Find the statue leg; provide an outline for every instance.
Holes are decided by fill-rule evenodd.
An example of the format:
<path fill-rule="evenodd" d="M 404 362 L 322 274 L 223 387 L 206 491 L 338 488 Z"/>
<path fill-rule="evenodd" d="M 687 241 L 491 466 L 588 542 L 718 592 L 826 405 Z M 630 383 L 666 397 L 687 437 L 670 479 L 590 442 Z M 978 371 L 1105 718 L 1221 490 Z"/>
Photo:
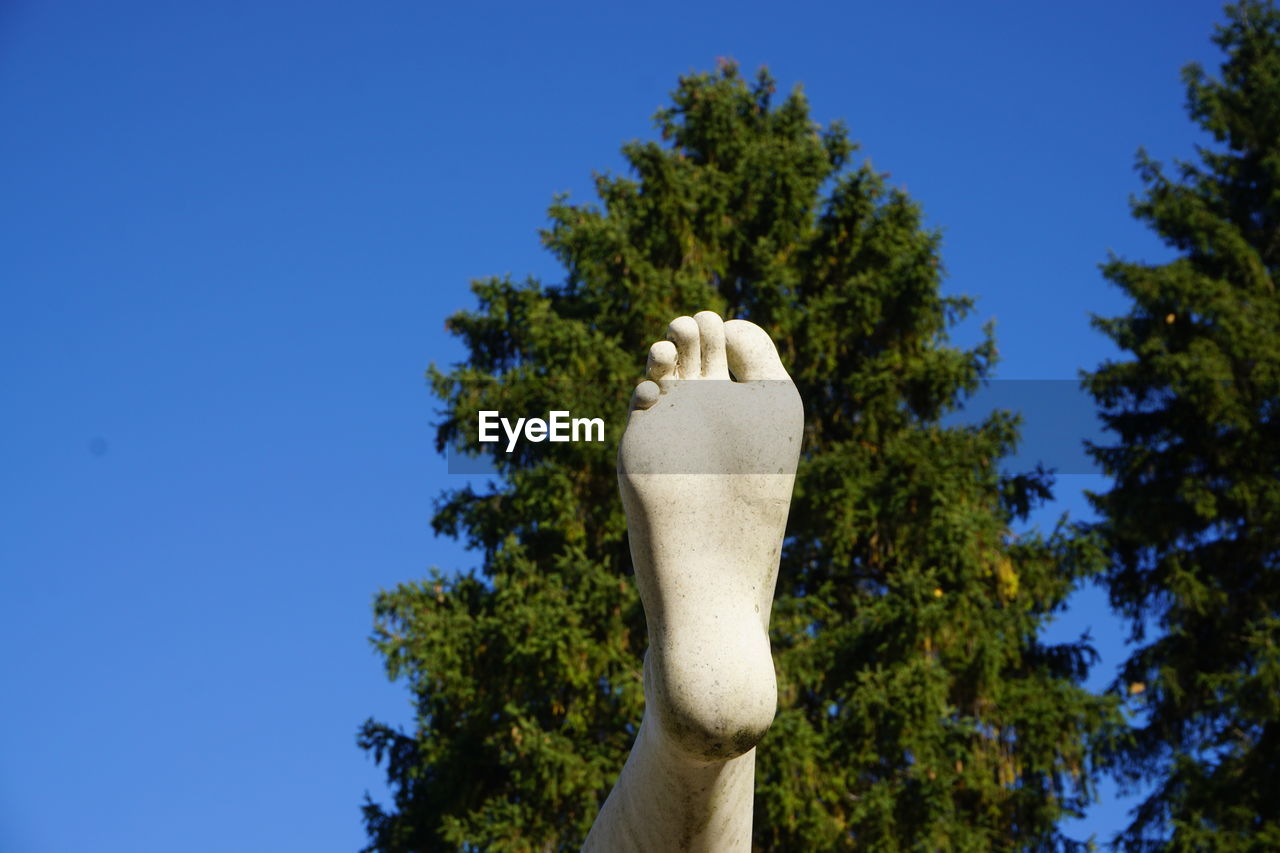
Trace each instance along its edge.
<path fill-rule="evenodd" d="M 776 684 L 768 638 L 768 624 L 803 428 L 802 402 L 765 331 L 751 323 L 704 312 L 672 321 L 667 339 L 651 346 L 646 380 L 637 387 L 619 453 L 619 478 L 636 576 L 648 626 L 649 649 L 645 661 L 646 711 L 631 755 L 587 839 L 585 851 L 748 851 L 750 847 L 755 747 L 776 714 Z"/>

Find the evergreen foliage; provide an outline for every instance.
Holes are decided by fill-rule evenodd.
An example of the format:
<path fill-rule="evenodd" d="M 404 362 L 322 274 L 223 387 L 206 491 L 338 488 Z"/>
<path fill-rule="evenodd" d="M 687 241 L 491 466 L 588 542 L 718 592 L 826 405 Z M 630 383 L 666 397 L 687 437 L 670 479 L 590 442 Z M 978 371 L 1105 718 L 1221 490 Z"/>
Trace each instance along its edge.
<path fill-rule="evenodd" d="M 407 679 L 419 714 L 414 732 L 367 722 L 360 743 L 386 765 L 394 803 L 365 805 L 371 851 L 576 851 L 623 763 L 642 712 L 643 616 L 633 582 L 613 459 L 627 398 L 642 373 L 644 353 L 672 317 L 705 309 L 754 320 L 772 334 L 806 404 L 806 436 L 782 564 L 771 634 L 779 680 L 780 712 L 759 749 L 754 839 L 759 850 L 998 850 L 1066 846 L 1056 823 L 1081 809 L 1092 790 L 1085 741 L 1115 722 L 1115 704 L 1079 687 L 1093 653 L 1083 643 L 1046 647 L 1036 635 L 1081 575 L 1096 569 L 1098 553 L 1062 534 L 1014 536 L 1010 526 L 1050 493 L 1045 474 L 1003 477 L 997 465 L 1016 441 L 1016 418 L 1000 412 L 977 427 L 944 428 L 940 423 L 990 372 L 996 352 L 990 334 L 972 351 L 950 347 L 945 332 L 970 309 L 970 300 L 940 296 L 939 234 L 923 227 L 920 208 L 867 164 L 852 165 L 853 145 L 843 124 L 817 127 L 799 90 L 779 102 L 766 71 L 750 81 L 725 62 L 714 73 L 685 76 L 656 120 L 663 142 L 630 142 L 623 150 L 634 176 L 597 176 L 600 206 L 555 201 L 543 240 L 566 269 L 560 285 L 492 279 L 473 284 L 479 307 L 453 316 L 447 327 L 467 344 L 469 361 L 429 376 L 445 407 L 437 438 L 439 449 L 475 447 L 476 411 L 489 408 L 537 416 L 553 408 L 609 417 L 607 443 L 489 447 L 500 477 L 488 489 L 459 489 L 442 497 L 433 525 L 476 550 L 480 571 L 434 575 L 378 596 L 375 637 L 391 676 Z"/>
<path fill-rule="evenodd" d="M 1199 151 L 1199 163 L 1179 163 L 1173 176 L 1141 152 L 1138 165 L 1147 190 L 1132 208 L 1179 256 L 1167 264 L 1147 264 L 1111 259 L 1104 271 L 1134 302 L 1128 315 L 1094 321 L 1130 357 L 1105 364 L 1085 380 L 1115 435 L 1115 445 L 1092 450 L 1114 482 L 1109 493 L 1092 496 L 1111 563 L 1105 575 L 1113 605 L 1131 622 L 1134 648 L 1114 689 L 1129 696 L 1136 724 L 1116 755 L 1118 772 L 1129 781 L 1146 780 L 1153 786 L 1120 839 L 1125 850 L 1280 850 L 1280 464 L 1280 302 L 1275 285 L 1280 263 L 1280 14 L 1272 3 L 1247 2 L 1227 8 L 1228 18 L 1214 39 L 1227 55 L 1218 80 L 1193 65 L 1184 69 L 1190 115 L 1215 141 Z"/>

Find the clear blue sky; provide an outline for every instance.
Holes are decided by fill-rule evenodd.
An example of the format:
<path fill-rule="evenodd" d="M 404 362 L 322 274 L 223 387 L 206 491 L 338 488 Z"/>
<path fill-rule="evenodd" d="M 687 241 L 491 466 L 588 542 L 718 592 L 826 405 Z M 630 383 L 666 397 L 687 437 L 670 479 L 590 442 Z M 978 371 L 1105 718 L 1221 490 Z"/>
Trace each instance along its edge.
<path fill-rule="evenodd" d="M 432 500 L 455 479 L 432 451 L 434 404 L 421 377 L 428 362 L 456 362 L 462 351 L 442 330 L 445 316 L 471 304 L 468 280 L 492 274 L 559 276 L 536 236 L 554 192 L 589 201 L 591 170 L 620 170 L 619 144 L 652 135 L 651 118 L 681 74 L 731 55 L 749 70 L 768 63 L 785 91 L 802 80 L 818 121 L 847 120 L 865 155 L 922 203 L 929 221 L 943 230 L 949 290 L 979 297 L 977 319 L 957 331 L 963 343 L 984 319 L 997 317 L 1002 379 L 1069 379 L 1111 353 L 1086 316 L 1122 312 L 1124 303 L 1096 272 L 1108 250 L 1155 261 L 1168 255 L 1127 212 L 1139 144 L 1161 159 L 1188 155 L 1198 137 L 1184 114 L 1179 68 L 1191 59 L 1218 66 L 1209 35 L 1222 10 L 1213 2 L 747 4 L 296 2 L 10 2 L 0 5 L 0 503 L 0 850 L 21 853 L 263 850 L 356 851 L 365 841 L 358 810 L 364 791 L 385 797 L 380 773 L 353 742 L 365 717 L 408 723 L 407 691 L 387 682 L 367 642 L 376 590 L 475 559 L 429 533 Z M 1082 596 L 1056 631 L 1070 635 L 1090 625 L 1108 656 L 1097 683 L 1110 680 L 1121 637 L 1096 594 Z M 1078 829 L 1108 833 L 1124 819 L 1111 794 Z M 1080 488 L 1098 478 L 1063 477 L 1062 506 L 1081 513 Z"/>

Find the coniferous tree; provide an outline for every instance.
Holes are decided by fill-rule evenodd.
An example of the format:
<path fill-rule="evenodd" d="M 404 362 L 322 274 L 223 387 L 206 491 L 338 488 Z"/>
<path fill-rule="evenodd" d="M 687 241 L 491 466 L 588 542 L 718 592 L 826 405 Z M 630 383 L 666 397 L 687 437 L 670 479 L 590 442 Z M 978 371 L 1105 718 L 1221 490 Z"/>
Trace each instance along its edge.
<path fill-rule="evenodd" d="M 1014 537 L 1009 526 L 1050 493 L 1042 474 L 1002 477 L 997 464 L 1017 439 L 1015 418 L 998 413 L 976 428 L 943 428 L 939 421 L 989 374 L 995 353 L 990 335 L 973 351 L 949 347 L 945 333 L 971 302 L 940 296 L 939 236 L 923 226 L 919 207 L 867 165 L 849 165 L 854 148 L 843 125 L 817 127 L 799 90 L 776 105 L 767 73 L 748 82 L 727 62 L 715 73 L 684 77 L 657 121 L 664 142 L 634 142 L 623 148 L 635 177 L 600 176 L 601 206 L 554 203 L 543 241 L 565 266 L 565 279 L 554 286 L 495 278 L 473 284 L 480 306 L 448 321 L 468 347 L 469 361 L 430 377 L 446 408 L 437 438 L 440 449 L 474 447 L 477 410 L 611 414 L 606 444 L 523 444 L 511 455 L 489 444 L 500 482 L 444 495 L 435 518 L 436 531 L 464 538 L 483 564 L 478 572 L 434 576 L 378 596 L 375 638 L 393 677 L 407 678 L 419 710 L 415 732 L 399 732 L 370 720 L 360 739 L 386 767 L 395 803 L 365 805 L 371 851 L 577 849 L 624 761 L 642 711 L 643 615 L 634 589 L 613 461 L 628 396 L 642 372 L 644 352 L 673 317 L 706 309 L 753 320 L 771 332 L 806 404 L 806 433 L 770 631 L 779 679 L 779 714 L 758 751 L 755 839 L 758 850 L 997 850 L 1059 846 L 1058 820 L 1081 809 L 1091 789 L 1084 740 L 1112 722 L 1113 704 L 1079 688 L 1091 651 L 1081 644 L 1047 647 L 1036 640 L 1039 627 L 1093 563 L 1090 552 L 1060 535 Z"/>
<path fill-rule="evenodd" d="M 1280 262 L 1280 15 L 1272 3 L 1247 2 L 1232 7 L 1214 39 L 1227 55 L 1217 80 L 1193 64 L 1184 70 L 1190 114 L 1215 140 L 1199 151 L 1199 163 L 1180 163 L 1172 176 L 1141 152 L 1138 163 L 1147 191 L 1132 207 L 1179 255 L 1167 264 L 1144 264 L 1112 259 L 1104 273 L 1134 300 L 1128 315 L 1094 322 L 1131 357 L 1105 364 L 1086 380 L 1116 438 L 1115 445 L 1092 450 L 1114 482 L 1108 494 L 1092 496 L 1111 561 L 1105 577 L 1113 604 L 1131 623 L 1134 648 L 1114 689 L 1131 697 L 1135 729 L 1116 755 L 1122 778 L 1152 786 L 1120 840 L 1128 850 L 1280 850 L 1280 509 L 1280 301 L 1275 288 Z"/>

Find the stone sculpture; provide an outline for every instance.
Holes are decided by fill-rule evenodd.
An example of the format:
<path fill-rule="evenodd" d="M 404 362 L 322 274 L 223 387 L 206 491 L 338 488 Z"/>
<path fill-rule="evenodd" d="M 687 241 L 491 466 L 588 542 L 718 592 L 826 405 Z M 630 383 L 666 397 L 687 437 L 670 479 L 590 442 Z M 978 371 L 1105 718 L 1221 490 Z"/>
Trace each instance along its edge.
<path fill-rule="evenodd" d="M 584 845 L 584 853 L 666 853 L 670 851 L 750 851 L 755 747 L 775 716 L 777 687 L 768 637 L 770 612 L 803 429 L 803 404 L 769 337 L 761 328 L 745 320 L 724 321 L 712 311 L 672 320 L 666 340 L 653 344 L 648 355 L 647 378 L 636 387 L 618 457 L 619 482 L 626 514 L 635 574 L 647 620 L 649 645 L 644 664 L 645 713 L 634 746 Z"/>

